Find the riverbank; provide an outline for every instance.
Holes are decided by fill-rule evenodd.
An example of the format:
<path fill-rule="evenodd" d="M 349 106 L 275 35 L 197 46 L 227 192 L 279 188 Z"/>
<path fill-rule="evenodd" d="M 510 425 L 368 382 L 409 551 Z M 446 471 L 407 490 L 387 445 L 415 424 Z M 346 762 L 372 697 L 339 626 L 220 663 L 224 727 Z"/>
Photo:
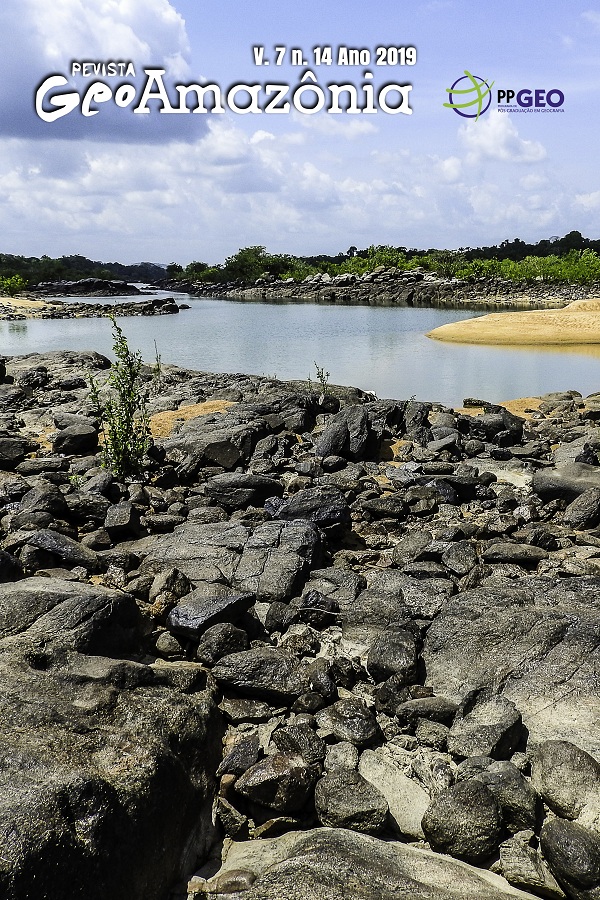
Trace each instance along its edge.
<path fill-rule="evenodd" d="M 323 304 L 473 309 L 543 309 L 561 307 L 578 299 L 585 299 L 600 295 L 600 285 L 552 284 L 537 282 L 526 284 L 493 278 L 480 278 L 468 281 L 443 277 L 418 269 L 403 271 L 394 267 L 380 267 L 362 276 L 348 274 L 332 277 L 326 274 L 316 275 L 299 282 L 262 278 L 252 284 L 234 283 L 212 283 L 165 281 L 160 285 L 167 290 L 183 290 L 193 295 L 252 302 L 289 303 L 316 303 Z"/>
<path fill-rule="evenodd" d="M 523 346 L 536 345 L 575 345 L 600 344 L 600 301 L 597 297 L 573 302 L 561 310 L 540 310 L 487 315 L 454 323 L 445 324 L 429 332 L 427 336 L 436 340 L 470 344 Z"/>
<path fill-rule="evenodd" d="M 600 400 L 571 391 L 528 399 L 509 409 L 467 397 L 463 411 L 414 400 L 378 400 L 358 389 L 330 386 L 322 395 L 313 385 L 255 376 L 202 373 L 163 364 L 159 379 L 146 369 L 153 446 L 138 477 L 120 481 L 100 466 L 99 429 L 89 401 L 89 371 L 101 386 L 111 365 L 100 353 L 63 351 L 8 359 L 0 369 L 0 665 L 3 681 L 2 728 L 5 750 L 0 788 L 1 890 L 15 900 L 44 896 L 154 900 L 232 896 L 252 900 L 319 897 L 325 882 L 333 900 L 345 900 L 351 878 L 355 894 L 389 899 L 401 893 L 504 900 L 540 896 L 581 900 L 580 879 L 597 891 L 600 879 L 589 875 L 600 836 L 598 673 L 600 569 Z"/>

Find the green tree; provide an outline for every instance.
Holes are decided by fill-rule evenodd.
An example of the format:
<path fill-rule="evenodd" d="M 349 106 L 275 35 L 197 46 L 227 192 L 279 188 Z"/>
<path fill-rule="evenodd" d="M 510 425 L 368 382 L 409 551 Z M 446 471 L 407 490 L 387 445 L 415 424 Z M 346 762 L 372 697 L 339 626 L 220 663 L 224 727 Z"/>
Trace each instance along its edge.
<path fill-rule="evenodd" d="M 267 268 L 268 256 L 264 246 L 252 246 L 240 249 L 237 253 L 225 260 L 224 269 L 225 280 L 239 280 L 248 282 L 254 281 L 264 273 Z"/>
<path fill-rule="evenodd" d="M 10 276 L 2 277 L 0 279 L 0 291 L 1 291 L 11 297 L 24 290 L 28 282 L 18 274 Z"/>

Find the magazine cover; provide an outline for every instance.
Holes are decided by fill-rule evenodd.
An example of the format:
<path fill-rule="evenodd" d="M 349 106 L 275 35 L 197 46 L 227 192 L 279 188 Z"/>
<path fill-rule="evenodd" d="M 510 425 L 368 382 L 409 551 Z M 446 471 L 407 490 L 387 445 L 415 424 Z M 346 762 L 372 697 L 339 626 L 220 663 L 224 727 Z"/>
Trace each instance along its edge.
<path fill-rule="evenodd" d="M 593 900 L 600 895 L 600 383 L 600 181 L 595 138 L 600 6 L 590 0 L 487 4 L 448 0 L 243 5 L 226 0 L 5 0 L 0 10 L 0 672 L 0 897 L 10 900 L 235 900 L 446 898 Z"/>

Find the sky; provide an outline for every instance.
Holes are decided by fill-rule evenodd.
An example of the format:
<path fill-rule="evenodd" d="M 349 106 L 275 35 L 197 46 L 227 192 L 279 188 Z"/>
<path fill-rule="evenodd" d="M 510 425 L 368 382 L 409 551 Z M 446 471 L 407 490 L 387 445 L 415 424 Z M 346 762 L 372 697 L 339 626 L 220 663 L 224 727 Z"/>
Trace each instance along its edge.
<path fill-rule="evenodd" d="M 597 162 L 600 131 L 600 4 L 586 0 L 507 0 L 491 5 L 475 0 L 385 0 L 371 4 L 348 0 L 244 3 L 222 0 L 3 0 L 0 10 L 0 252 L 29 256 L 82 254 L 98 261 L 221 262 L 242 247 L 261 244 L 271 253 L 332 254 L 375 244 L 424 248 L 476 247 L 518 238 L 534 242 L 577 229 L 588 237 L 600 239 L 600 167 Z M 147 101 L 148 114 L 132 112 L 140 103 L 148 69 L 164 68 L 165 89 L 174 106 L 177 85 L 216 83 L 225 95 L 232 84 L 288 84 L 288 101 L 304 76 L 313 77 L 327 98 L 327 84 L 354 84 L 363 99 L 364 72 L 371 72 L 376 99 L 385 84 L 411 85 L 408 100 L 412 113 L 367 112 L 333 114 L 326 107 L 313 115 L 293 108 L 281 114 L 234 112 L 227 103 L 223 114 L 163 114 L 158 100 Z M 476 120 L 444 106 L 450 88 L 467 70 L 491 86 L 490 107 Z M 48 122 L 35 110 L 36 91 L 53 75 L 65 79 L 55 91 L 74 96 L 73 109 Z M 565 99 L 555 111 L 522 107 L 507 113 L 498 90 L 539 90 L 539 101 Z M 72 62 L 132 62 L 135 76 L 71 76 Z M 415 65 L 377 65 L 376 48 L 416 47 Z M 369 64 L 336 66 L 340 46 L 370 52 Z M 89 117 L 81 113 L 81 97 L 99 80 L 108 98 L 92 100 Z M 136 97 L 129 105 L 117 106 L 113 95 L 125 83 Z M 331 47 L 332 65 L 316 65 L 314 47 Z M 253 47 L 263 47 L 269 67 L 255 63 Z M 57 112 L 49 90 L 40 113 Z M 291 48 L 300 50 L 300 65 L 291 65 Z M 278 66 L 275 47 L 286 48 Z M 401 96 L 391 89 L 390 106 Z M 304 92 L 307 107 L 315 95 Z"/>

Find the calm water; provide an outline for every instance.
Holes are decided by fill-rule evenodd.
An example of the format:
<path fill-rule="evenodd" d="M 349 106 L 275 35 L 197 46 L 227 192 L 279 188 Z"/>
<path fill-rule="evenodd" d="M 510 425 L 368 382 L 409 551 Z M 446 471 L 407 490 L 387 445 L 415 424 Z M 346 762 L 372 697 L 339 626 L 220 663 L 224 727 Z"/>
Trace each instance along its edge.
<path fill-rule="evenodd" d="M 373 391 L 380 397 L 406 398 L 410 396 L 457 405 L 468 395 L 495 401 L 574 388 L 585 394 L 600 390 L 600 347 L 582 347 L 578 352 L 566 352 L 555 349 L 514 349 L 445 344 L 424 337 L 426 332 L 439 325 L 471 316 L 475 313 L 450 310 L 249 303 L 192 298 L 181 294 L 176 299 L 190 303 L 191 308 L 173 316 L 121 319 L 120 323 L 132 348 L 140 349 L 145 360 L 155 359 L 154 340 L 163 361 L 205 371 L 254 373 L 293 379 L 315 378 L 315 361 L 331 373 L 331 383 L 349 384 Z M 103 319 L 0 321 L 0 354 L 15 355 L 59 349 L 94 349 L 110 356 L 112 344 L 110 323 Z"/>

